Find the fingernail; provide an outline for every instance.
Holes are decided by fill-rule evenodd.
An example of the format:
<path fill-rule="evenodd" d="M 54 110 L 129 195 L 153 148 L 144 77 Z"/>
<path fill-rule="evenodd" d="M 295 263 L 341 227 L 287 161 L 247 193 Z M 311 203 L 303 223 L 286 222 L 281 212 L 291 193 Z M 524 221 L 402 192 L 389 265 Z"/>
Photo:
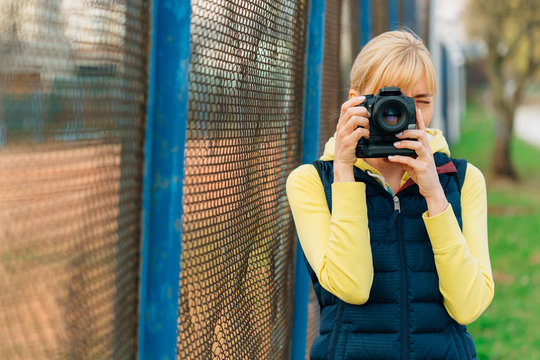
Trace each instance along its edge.
<path fill-rule="evenodd" d="M 394 142 L 394 144 L 392 144 L 396 147 L 399 146 L 400 142 L 398 141 L 399 142 Z"/>
<path fill-rule="evenodd" d="M 395 135 L 397 137 L 401 136 L 403 132 L 400 132 Z"/>
<path fill-rule="evenodd" d="M 390 160 L 393 160 L 394 158 L 394 156 L 390 156 L 392 155 L 388 156 L 389 161 Z"/>
<path fill-rule="evenodd" d="M 360 101 L 364 101 L 365 100 L 365 96 L 359 96 L 358 99 Z"/>

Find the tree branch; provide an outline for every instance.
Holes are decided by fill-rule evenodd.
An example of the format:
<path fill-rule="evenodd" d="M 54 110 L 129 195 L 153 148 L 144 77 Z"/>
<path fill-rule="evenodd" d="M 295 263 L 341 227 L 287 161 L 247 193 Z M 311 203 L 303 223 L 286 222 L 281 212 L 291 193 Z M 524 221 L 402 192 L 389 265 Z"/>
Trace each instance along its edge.
<path fill-rule="evenodd" d="M 519 46 L 524 35 L 530 31 L 530 24 L 526 23 L 525 23 L 523 27 L 521 28 L 519 32 L 515 37 L 509 47 L 505 57 L 509 58 L 510 57 L 515 53 Z"/>

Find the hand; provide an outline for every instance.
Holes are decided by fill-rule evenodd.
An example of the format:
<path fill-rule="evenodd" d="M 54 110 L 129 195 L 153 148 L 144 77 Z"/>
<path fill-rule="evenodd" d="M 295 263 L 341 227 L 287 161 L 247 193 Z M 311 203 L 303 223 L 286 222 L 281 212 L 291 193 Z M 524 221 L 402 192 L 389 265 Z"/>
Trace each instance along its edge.
<path fill-rule="evenodd" d="M 388 161 L 402 167 L 419 187 L 420 192 L 427 202 L 430 217 L 444 211 L 448 205 L 447 200 L 439 180 L 433 155 L 427 136 L 425 124 L 420 109 L 417 109 L 417 129 L 413 130 L 406 130 L 396 136 L 400 139 L 415 139 L 418 141 L 408 140 L 400 140 L 393 145 L 397 148 L 402 149 L 404 148 L 413 150 L 418 154 L 416 158 L 405 156 L 389 156 Z"/>
<path fill-rule="evenodd" d="M 357 160 L 356 153 L 357 144 L 360 138 L 365 138 L 369 137 L 369 122 L 368 118 L 370 115 L 366 108 L 358 105 L 365 101 L 364 95 L 359 97 L 354 97 L 343 103 L 339 120 L 336 129 L 334 157 L 334 182 L 347 181 L 354 181 L 353 171 L 353 167 Z"/>

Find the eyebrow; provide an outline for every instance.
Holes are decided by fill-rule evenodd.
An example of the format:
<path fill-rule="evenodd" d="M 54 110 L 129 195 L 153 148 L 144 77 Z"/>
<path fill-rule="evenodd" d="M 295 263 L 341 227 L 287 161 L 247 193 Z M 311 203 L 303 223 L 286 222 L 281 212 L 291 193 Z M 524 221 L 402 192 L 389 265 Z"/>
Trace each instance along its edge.
<path fill-rule="evenodd" d="M 412 97 L 414 98 L 426 97 L 430 97 L 434 96 L 430 93 L 421 93 L 423 94 L 418 94 L 414 96 Z"/>

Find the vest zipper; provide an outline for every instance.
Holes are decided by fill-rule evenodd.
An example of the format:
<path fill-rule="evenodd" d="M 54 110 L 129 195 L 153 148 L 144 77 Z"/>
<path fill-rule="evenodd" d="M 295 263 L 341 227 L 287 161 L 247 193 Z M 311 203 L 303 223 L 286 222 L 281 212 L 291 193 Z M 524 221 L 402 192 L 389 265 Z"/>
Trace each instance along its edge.
<path fill-rule="evenodd" d="M 394 205 L 394 211 L 397 211 L 399 213 L 401 212 L 400 207 L 400 202 L 398 197 L 396 196 L 393 197 Z"/>
<path fill-rule="evenodd" d="M 402 300 L 401 315 L 402 329 L 401 333 L 402 349 L 402 359 L 408 359 L 408 302 L 407 293 L 406 258 L 405 249 L 400 229 L 400 223 L 398 215 L 401 213 L 400 202 L 399 198 L 397 196 L 393 196 L 394 208 L 394 213 L 396 216 L 396 222 L 398 238 L 398 243 L 400 255 L 401 273 Z"/>

